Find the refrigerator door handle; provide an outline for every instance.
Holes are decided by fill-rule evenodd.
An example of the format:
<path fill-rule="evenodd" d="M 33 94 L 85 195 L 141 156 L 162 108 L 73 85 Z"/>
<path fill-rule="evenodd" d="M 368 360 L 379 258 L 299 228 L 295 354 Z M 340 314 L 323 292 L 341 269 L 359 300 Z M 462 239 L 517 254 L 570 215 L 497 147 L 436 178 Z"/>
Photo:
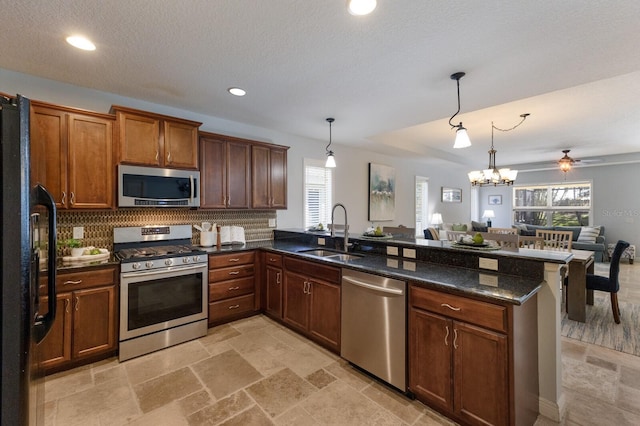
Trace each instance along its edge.
<path fill-rule="evenodd" d="M 48 212 L 48 254 L 47 273 L 48 281 L 47 285 L 48 289 L 48 312 L 44 315 L 36 314 L 34 328 L 35 338 L 38 343 L 42 341 L 52 326 L 55 319 L 56 313 L 57 298 L 56 291 L 56 250 L 57 246 L 56 237 L 56 210 L 55 203 L 52 197 L 41 184 L 39 184 L 33 188 L 31 195 L 31 205 L 44 205 Z M 38 274 L 36 274 L 35 290 L 37 291 L 39 285 L 38 280 Z M 36 271 L 40 269 L 36 265 Z M 37 260 L 40 256 L 35 256 Z"/>

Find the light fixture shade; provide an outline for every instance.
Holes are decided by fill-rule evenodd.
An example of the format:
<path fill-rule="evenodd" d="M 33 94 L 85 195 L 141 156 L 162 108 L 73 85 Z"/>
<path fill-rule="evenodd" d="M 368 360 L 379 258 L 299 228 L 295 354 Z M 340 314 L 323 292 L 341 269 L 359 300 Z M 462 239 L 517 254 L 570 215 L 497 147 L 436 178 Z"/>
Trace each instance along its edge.
<path fill-rule="evenodd" d="M 347 0 L 347 5 L 349 13 L 353 15 L 359 16 L 366 15 L 372 12 L 376 8 L 377 4 L 377 0 Z"/>
<path fill-rule="evenodd" d="M 456 132 L 456 136 L 453 148 L 465 148 L 471 146 L 471 144 L 466 128 L 463 127 L 461 123 Z"/>
<path fill-rule="evenodd" d="M 443 223 L 442 215 L 439 213 L 434 213 L 432 214 L 431 223 L 433 225 L 439 225 Z"/>
<path fill-rule="evenodd" d="M 336 166 L 336 164 L 334 156 L 332 151 L 330 151 L 327 155 L 327 159 L 325 165 L 325 167 L 330 168 L 335 168 Z"/>
<path fill-rule="evenodd" d="M 493 210 L 484 210 L 482 217 L 485 218 L 492 219 L 490 218 L 495 218 L 495 214 Z"/>

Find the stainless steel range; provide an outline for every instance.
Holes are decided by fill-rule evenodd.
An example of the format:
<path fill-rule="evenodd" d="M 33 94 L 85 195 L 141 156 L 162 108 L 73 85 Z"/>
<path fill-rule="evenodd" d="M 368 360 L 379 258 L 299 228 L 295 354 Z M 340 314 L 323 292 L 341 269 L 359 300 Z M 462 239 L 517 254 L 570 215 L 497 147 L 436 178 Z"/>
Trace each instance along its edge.
<path fill-rule="evenodd" d="M 119 360 L 122 361 L 203 336 L 207 334 L 207 290 L 207 253 L 191 246 L 191 225 L 186 225 L 114 228 L 114 253 L 121 262 L 120 287 L 120 313 Z"/>

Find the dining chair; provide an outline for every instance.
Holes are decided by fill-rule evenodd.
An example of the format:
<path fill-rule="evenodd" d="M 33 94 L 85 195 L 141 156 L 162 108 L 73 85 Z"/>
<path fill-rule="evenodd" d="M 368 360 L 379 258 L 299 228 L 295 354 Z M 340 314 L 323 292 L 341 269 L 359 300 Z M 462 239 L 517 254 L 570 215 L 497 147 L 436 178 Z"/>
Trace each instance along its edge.
<path fill-rule="evenodd" d="M 610 292 L 611 304 L 615 323 L 620 324 L 620 312 L 617 295 L 620 286 L 618 277 L 619 273 L 619 269 L 620 259 L 625 249 L 629 247 L 630 243 L 620 240 L 616 244 L 610 262 L 609 275 L 608 277 L 592 274 L 586 274 L 586 284 L 587 290 L 591 292 L 594 290 Z"/>
<path fill-rule="evenodd" d="M 542 237 L 543 241 L 543 249 L 552 249 L 567 251 L 571 251 L 572 245 L 573 231 L 567 231 L 544 230 L 536 229 L 536 237 Z"/>
<path fill-rule="evenodd" d="M 405 238 L 415 238 L 415 228 L 409 228 L 400 224 L 398 227 L 391 227 L 383 226 L 383 233 L 393 235 L 394 237 Z"/>
<path fill-rule="evenodd" d="M 528 236 L 519 236 L 519 247 L 522 248 L 537 249 L 541 250 L 544 246 L 544 240 L 542 237 Z"/>
<path fill-rule="evenodd" d="M 485 241 L 493 241 L 496 245 L 502 249 L 513 250 L 517 250 L 519 246 L 519 236 L 514 232 L 491 232 L 491 228 L 489 228 L 489 232 L 481 233 Z M 504 229 L 510 231 L 510 228 L 496 228 L 499 229 Z"/>
<path fill-rule="evenodd" d="M 447 238 L 447 240 L 452 241 L 458 241 L 460 237 L 460 236 L 464 236 L 469 234 L 468 233 L 463 231 L 448 231 L 446 232 Z"/>
<path fill-rule="evenodd" d="M 513 228 L 498 228 L 490 227 L 492 228 L 488 228 L 488 233 L 505 234 L 516 234 L 517 236 L 517 229 Z"/>

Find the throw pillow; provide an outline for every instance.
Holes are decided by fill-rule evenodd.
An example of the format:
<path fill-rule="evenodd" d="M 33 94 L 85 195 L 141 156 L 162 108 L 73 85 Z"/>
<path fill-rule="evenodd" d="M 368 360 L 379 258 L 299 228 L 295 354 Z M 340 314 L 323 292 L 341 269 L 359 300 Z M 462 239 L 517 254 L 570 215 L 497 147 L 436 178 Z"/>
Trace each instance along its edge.
<path fill-rule="evenodd" d="M 487 223 L 472 221 L 472 230 L 478 232 L 488 232 L 488 228 L 486 224 Z"/>
<path fill-rule="evenodd" d="M 457 231 L 466 232 L 467 230 L 467 225 L 465 224 L 453 224 L 452 227 L 452 231 Z"/>
<path fill-rule="evenodd" d="M 582 227 L 579 235 L 577 241 L 587 243 L 596 243 L 596 238 L 600 233 L 600 227 Z"/>

